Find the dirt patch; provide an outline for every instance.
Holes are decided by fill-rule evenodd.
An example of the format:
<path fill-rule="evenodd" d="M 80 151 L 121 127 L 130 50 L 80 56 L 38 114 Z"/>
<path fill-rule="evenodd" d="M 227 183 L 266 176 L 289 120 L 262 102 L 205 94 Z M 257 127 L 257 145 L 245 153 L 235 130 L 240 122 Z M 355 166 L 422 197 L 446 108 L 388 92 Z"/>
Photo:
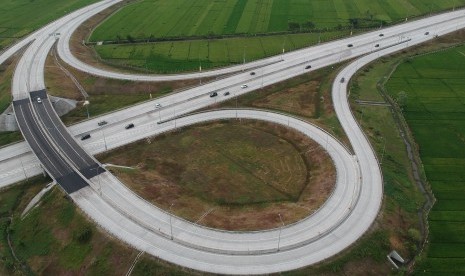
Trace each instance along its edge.
<path fill-rule="evenodd" d="M 385 263 L 381 264 L 369 258 L 362 259 L 364 260 L 350 262 L 345 265 L 343 269 L 343 275 L 385 275 L 386 271 L 390 270 L 389 264 Z"/>
<path fill-rule="evenodd" d="M 263 108 L 273 109 L 280 110 L 286 110 L 290 113 L 298 110 L 299 114 L 307 117 L 311 117 L 315 116 L 316 108 L 315 101 L 319 101 L 318 93 L 320 82 L 321 81 L 314 80 L 292 87 L 288 88 L 278 93 L 274 93 L 254 102 L 255 106 Z"/>
<path fill-rule="evenodd" d="M 171 209 L 175 214 L 193 222 L 210 227 L 231 230 L 254 230 L 274 228 L 281 225 L 279 213 L 286 224 L 295 222 L 313 213 L 327 198 L 334 187 L 336 172 L 331 160 L 320 146 L 303 135 L 286 128 L 266 123 L 242 120 L 242 122 L 224 122 L 192 127 L 185 130 L 181 133 L 175 133 L 138 143 L 102 156 L 102 162 L 136 167 L 136 170 L 120 169 L 110 169 L 113 173 L 138 194 L 163 209 Z"/>

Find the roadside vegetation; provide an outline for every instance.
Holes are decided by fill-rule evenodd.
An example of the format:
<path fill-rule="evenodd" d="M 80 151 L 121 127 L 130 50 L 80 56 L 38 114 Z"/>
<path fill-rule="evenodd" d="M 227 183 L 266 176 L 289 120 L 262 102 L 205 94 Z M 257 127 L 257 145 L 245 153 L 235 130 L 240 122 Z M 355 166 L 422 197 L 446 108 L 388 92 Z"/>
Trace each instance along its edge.
<path fill-rule="evenodd" d="M 11 104 L 12 99 L 11 86 L 12 78 L 18 57 L 12 57 L 0 65 L 0 114 L 4 113 Z M 0 131 L 0 147 L 23 139 L 21 133 L 18 131 Z M 15 116 L 12 112 L 9 116 Z"/>
<path fill-rule="evenodd" d="M 250 1 L 242 0 L 214 1 L 204 0 L 192 2 L 188 0 L 165 1 L 144 0 L 129 4 L 125 7 L 106 14 L 110 16 L 99 25 L 95 24 L 90 26 L 94 30 L 83 39 L 94 45 L 95 53 L 101 62 L 123 69 L 162 73 L 171 73 L 202 70 L 241 63 L 279 54 L 284 50 L 289 51 L 332 40 L 371 28 L 377 28 L 415 17 L 465 5 L 465 0 L 442 1 L 438 0 L 420 1 L 409 0 L 381 1 L 377 0 L 369 2 L 362 0 L 353 1 L 281 0 Z"/>
<path fill-rule="evenodd" d="M 65 1 L 59 0 L 7 0 L 2 2 L 2 6 L 0 10 L 0 51 L 17 40 L 34 31 L 46 24 L 60 17 L 77 9 L 88 5 L 98 1 L 96 0 L 69 0 Z"/>
<path fill-rule="evenodd" d="M 390 96 L 395 99 L 400 108 L 416 142 L 426 176 L 437 201 L 429 215 L 429 225 L 430 235 L 427 250 L 418 260 L 418 265 L 416 269 L 418 273 L 438 274 L 465 273 L 465 265 L 463 261 L 465 254 L 464 224 L 465 220 L 465 187 L 465 176 L 464 172 L 465 158 L 465 46 L 444 51 L 407 59 L 399 65 L 386 84 Z"/>
<path fill-rule="evenodd" d="M 46 60 L 46 69 L 45 80 L 47 91 L 50 95 L 77 100 L 78 104 L 76 108 L 61 117 L 62 121 L 68 125 L 87 119 L 88 115 L 92 117 L 96 116 L 122 108 L 170 93 L 177 89 L 197 84 L 198 80 L 192 80 L 172 82 L 142 82 L 108 79 L 93 76 L 71 68 L 55 58 L 52 53 Z M 61 68 L 65 68 L 79 83 L 87 95 L 83 94 L 76 86 L 71 79 Z M 90 103 L 86 106 L 83 104 L 86 100 Z"/>
<path fill-rule="evenodd" d="M 30 210 L 26 216 L 21 217 L 22 212 L 31 199 L 51 180 L 40 176 L 25 182 L 0 191 L 0 275 L 61 275 L 65 274 L 82 275 L 107 275 L 124 274 L 128 271 L 139 252 L 111 237 L 105 232 L 96 227 L 94 223 L 90 221 L 77 209 L 72 201 L 56 186 L 46 193 L 37 207 Z M 133 275 L 144 275 L 139 273 L 133 273 Z"/>

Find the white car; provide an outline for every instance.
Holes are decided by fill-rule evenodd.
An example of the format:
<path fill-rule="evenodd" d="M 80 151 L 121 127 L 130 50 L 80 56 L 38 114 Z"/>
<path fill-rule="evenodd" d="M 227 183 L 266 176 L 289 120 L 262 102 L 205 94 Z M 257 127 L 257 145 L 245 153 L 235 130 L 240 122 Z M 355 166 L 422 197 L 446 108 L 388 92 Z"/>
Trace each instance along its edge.
<path fill-rule="evenodd" d="M 242 87 L 240 88 L 244 89 L 248 87 L 246 84 L 244 84 L 240 86 Z"/>
<path fill-rule="evenodd" d="M 158 102 L 155 106 L 155 108 L 160 108 L 163 106 L 159 103 Z"/>
<path fill-rule="evenodd" d="M 42 101 L 40 97 L 37 97 L 37 103 L 42 103 Z"/>

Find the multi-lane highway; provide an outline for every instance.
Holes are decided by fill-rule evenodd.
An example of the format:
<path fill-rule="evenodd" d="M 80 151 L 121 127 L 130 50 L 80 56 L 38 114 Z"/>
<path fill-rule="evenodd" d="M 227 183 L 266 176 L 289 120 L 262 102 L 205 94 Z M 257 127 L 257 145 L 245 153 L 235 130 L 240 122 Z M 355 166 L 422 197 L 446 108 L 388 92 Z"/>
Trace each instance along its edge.
<path fill-rule="evenodd" d="M 17 179 L 39 170 L 35 162 L 39 161 L 43 167 L 93 220 L 113 235 L 139 249 L 174 263 L 203 271 L 232 274 L 252 274 L 278 272 L 293 269 L 321 261 L 339 252 L 354 242 L 370 227 L 380 207 L 382 196 L 382 182 L 380 170 L 374 153 L 368 141 L 352 116 L 347 100 L 347 81 L 360 67 L 377 58 L 465 27 L 465 11 L 457 11 L 376 31 L 266 59 L 249 64 L 209 72 L 166 76 L 133 75 L 111 72 L 84 64 L 75 58 L 69 50 L 69 39 L 73 30 L 92 15 L 119 1 L 102 1 L 68 15 L 39 30 L 0 56 L 0 62 L 20 47 L 30 43 L 15 71 L 12 90 L 15 112 L 20 128 L 35 156 L 29 154 L 25 143 L 12 146 L 21 152 L 20 158 L 12 152 L 13 148 L 0 148 L 0 179 Z M 227 232 L 201 227 L 170 215 L 145 201 L 129 190 L 95 160 L 92 154 L 116 147 L 153 135 L 195 123 L 226 118 L 249 118 L 282 124 L 302 132 L 326 148 L 337 168 L 337 181 L 335 190 L 326 203 L 314 214 L 298 223 L 279 229 L 256 232 Z M 231 73 L 235 74 L 216 81 L 79 124 L 66 130 L 51 106 L 44 88 L 44 60 L 59 34 L 58 51 L 64 61 L 80 70 L 103 77 L 148 81 L 172 80 Z M 307 65 L 311 65 L 313 70 L 365 54 L 341 71 L 333 85 L 333 99 L 335 110 L 352 146 L 351 152 L 322 130 L 306 122 L 280 114 L 255 110 L 227 110 L 182 116 L 213 103 L 230 99 L 274 83 L 308 72 Z M 27 167 L 22 170 L 8 171 L 15 162 L 23 164 L 25 158 Z M 86 132 L 92 136 L 83 142 L 78 138 Z M 104 119 L 110 123 L 100 128 L 96 123 Z M 131 121 L 136 127 L 127 131 L 123 128 Z M 254 67 L 255 75 L 240 70 Z M 209 92 L 218 92 L 218 97 L 209 98 Z M 155 103 L 162 105 L 155 110 Z"/>

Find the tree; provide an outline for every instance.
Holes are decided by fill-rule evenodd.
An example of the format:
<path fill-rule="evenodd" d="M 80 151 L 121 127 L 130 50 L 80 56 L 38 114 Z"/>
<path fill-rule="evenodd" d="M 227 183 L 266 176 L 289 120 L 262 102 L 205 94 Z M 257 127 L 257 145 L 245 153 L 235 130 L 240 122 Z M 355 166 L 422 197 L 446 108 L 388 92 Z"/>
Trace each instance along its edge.
<path fill-rule="evenodd" d="M 129 34 L 127 36 L 127 40 L 132 43 L 134 42 L 134 38 Z"/>
<path fill-rule="evenodd" d="M 299 31 L 300 29 L 300 24 L 296 22 L 289 22 L 288 25 L 288 29 L 291 31 Z"/>
<path fill-rule="evenodd" d="M 311 30 L 315 28 L 315 24 L 311 21 L 308 21 L 304 23 L 303 22 L 302 26 L 304 29 Z"/>

